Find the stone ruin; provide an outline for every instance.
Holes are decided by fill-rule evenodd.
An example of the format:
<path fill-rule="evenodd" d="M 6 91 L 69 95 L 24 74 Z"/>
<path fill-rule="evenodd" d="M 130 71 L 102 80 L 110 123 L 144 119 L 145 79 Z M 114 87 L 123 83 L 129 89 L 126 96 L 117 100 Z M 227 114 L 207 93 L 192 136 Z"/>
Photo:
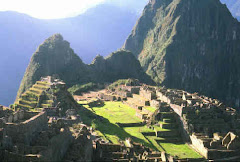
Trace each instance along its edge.
<path fill-rule="evenodd" d="M 232 108 L 226 106 L 218 100 L 209 98 L 205 96 L 198 96 L 198 93 L 192 94 L 184 91 L 162 88 L 158 88 L 156 91 L 158 98 L 162 101 L 170 105 L 171 108 L 178 114 L 179 124 L 182 129 L 181 133 L 186 141 L 190 141 L 192 144 L 194 149 L 201 153 L 205 158 L 214 160 L 227 159 L 232 157 L 239 158 L 240 156 L 239 152 L 239 148 L 235 147 L 227 147 L 226 141 L 234 143 L 228 146 L 237 146 L 240 144 L 238 139 L 239 129 L 239 116 L 236 110 Z"/>
<path fill-rule="evenodd" d="M 130 138 L 129 138 L 120 144 L 116 144 L 106 143 L 105 142 L 100 140 L 100 139 L 95 140 L 93 144 L 94 152 L 94 161 L 131 161 L 135 162 L 140 161 L 169 161 L 172 157 L 168 155 L 163 152 L 157 152 L 144 146 L 141 144 L 133 142 Z"/>
<path fill-rule="evenodd" d="M 38 81 L 18 98 L 15 102 L 14 104 L 14 108 L 17 112 L 18 109 L 25 110 L 40 109 L 52 107 L 55 107 L 58 103 L 56 100 L 56 96 L 52 95 L 55 93 L 53 91 L 58 89 L 65 90 L 66 90 L 66 84 L 61 80 L 54 76 L 45 76 L 47 77 L 43 77 Z"/>
<path fill-rule="evenodd" d="M 40 162 L 51 161 L 58 161 L 62 160 L 71 161 L 91 161 L 93 152 L 92 147 L 92 141 L 91 137 L 90 128 L 87 128 L 85 125 L 81 124 L 81 119 L 76 110 L 70 109 L 66 112 L 66 117 L 60 117 L 56 114 L 53 116 L 48 116 L 47 111 L 37 112 L 30 112 L 22 110 L 15 112 L 7 110 L 1 110 L 0 112 L 1 116 L 0 121 L 0 157 L 1 161 L 17 161 L 30 161 L 36 161 Z"/>
<path fill-rule="evenodd" d="M 231 159 L 240 159 L 239 148 L 240 143 L 239 139 L 240 129 L 240 116 L 236 110 L 226 106 L 218 100 L 206 97 L 207 96 L 200 96 L 196 93 L 192 94 L 185 91 L 172 89 L 152 87 L 154 86 L 143 85 L 141 86 L 130 86 L 122 85 L 113 90 L 99 95 L 111 96 L 111 99 L 102 97 L 99 98 L 106 100 L 116 101 L 118 97 L 125 99 L 123 100 L 119 100 L 131 107 L 136 109 L 136 116 L 143 120 L 150 126 L 157 121 L 165 120 L 162 113 L 167 112 L 171 115 L 173 115 L 173 123 L 163 124 L 158 125 L 163 128 L 178 127 L 179 131 L 175 133 L 173 132 L 168 133 L 166 132 L 163 133 L 156 130 L 156 136 L 161 136 L 180 135 L 185 142 L 190 142 L 192 147 L 203 156 L 208 159 L 214 160 L 218 160 L 222 159 L 226 160 Z M 145 108 L 149 106 L 157 108 L 155 112 L 151 112 Z"/>

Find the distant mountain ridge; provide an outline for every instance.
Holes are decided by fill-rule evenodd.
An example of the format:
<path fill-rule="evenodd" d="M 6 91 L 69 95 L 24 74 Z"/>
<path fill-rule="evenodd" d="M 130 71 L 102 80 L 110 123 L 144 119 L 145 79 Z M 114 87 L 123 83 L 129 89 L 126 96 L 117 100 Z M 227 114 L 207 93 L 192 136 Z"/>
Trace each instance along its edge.
<path fill-rule="evenodd" d="M 240 97 L 239 93 L 240 87 L 240 45 L 240 24 L 231 14 L 225 5 L 221 4 L 219 0 L 151 0 L 145 8 L 141 17 L 138 21 L 131 34 L 125 43 L 124 48 L 132 52 L 139 59 L 142 66 L 147 73 L 159 84 L 172 88 L 183 89 L 192 92 L 198 92 L 214 98 L 218 98 L 226 103 L 236 107 L 240 107 Z"/>
<path fill-rule="evenodd" d="M 85 14 L 71 18 L 52 20 L 44 20 L 33 18 L 27 15 L 14 12 L 0 12 L 0 49 L 1 53 L 0 58 L 0 103 L 6 105 L 10 104 L 14 101 L 16 93 L 31 56 L 33 52 L 37 49 L 38 45 L 51 35 L 55 33 L 61 33 L 64 37 L 64 38 L 70 42 L 72 47 L 85 63 L 90 63 L 94 57 L 98 54 L 105 56 L 115 50 L 121 47 L 121 46 L 131 31 L 138 18 L 138 15 L 130 10 L 125 10 L 110 4 L 104 4 L 88 10 Z M 234 16 L 236 9 L 232 10 L 231 7 L 236 3 L 240 0 L 220 0 L 227 3 Z M 134 1 L 130 2 L 134 4 Z"/>
<path fill-rule="evenodd" d="M 14 12 L 0 12 L 0 43 L 1 41 L 0 48 L 1 53 L 0 60 L 0 76 L 2 76 L 0 82 L 0 103 L 4 105 L 8 105 L 14 101 L 20 83 L 32 54 L 37 48 L 39 44 L 47 38 L 55 33 L 61 33 L 65 38 L 71 42 L 71 45 L 76 52 L 86 63 L 90 63 L 97 54 L 105 56 L 121 47 L 121 46 L 127 37 L 135 23 L 138 17 L 136 13 L 131 11 L 122 9 L 114 6 L 103 4 L 89 10 L 85 13 L 79 16 L 71 18 L 52 20 L 44 20 L 33 18 L 27 15 Z"/>

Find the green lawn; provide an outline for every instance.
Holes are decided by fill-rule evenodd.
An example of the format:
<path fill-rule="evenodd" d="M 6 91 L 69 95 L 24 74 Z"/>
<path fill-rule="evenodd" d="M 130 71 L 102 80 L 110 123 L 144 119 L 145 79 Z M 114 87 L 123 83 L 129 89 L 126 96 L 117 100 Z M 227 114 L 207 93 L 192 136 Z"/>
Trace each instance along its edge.
<path fill-rule="evenodd" d="M 141 143 L 147 146 L 156 150 L 162 151 L 166 151 L 166 153 L 176 156 L 180 158 L 200 158 L 202 157 L 192 150 L 189 146 L 184 144 L 163 143 L 159 143 L 155 140 L 164 139 L 154 136 L 145 136 L 140 132 L 156 132 L 153 130 L 146 127 L 148 126 L 131 127 L 127 127 L 121 128 L 115 123 L 138 123 L 143 121 L 135 116 L 136 110 L 126 105 L 122 104 L 122 102 L 105 102 L 104 106 L 100 107 L 94 107 L 90 108 L 88 105 L 84 105 L 84 107 L 78 111 L 82 119 L 85 124 L 90 125 L 97 130 L 98 135 L 103 137 L 103 138 L 112 142 L 113 143 L 118 144 L 120 139 L 124 141 L 127 137 L 131 137 L 135 142 Z M 166 129 L 162 129 L 158 126 L 154 126 L 160 131 L 169 131 Z"/>
<path fill-rule="evenodd" d="M 102 107 L 95 107 L 91 108 L 95 111 L 96 114 L 101 116 L 107 119 L 112 123 L 137 123 L 142 122 L 142 120 L 135 116 L 136 112 L 134 109 L 128 106 L 123 104 L 120 102 L 105 102 L 105 105 Z"/>
<path fill-rule="evenodd" d="M 78 101 L 78 105 L 79 104 L 85 105 L 88 104 L 88 101 Z"/>
<path fill-rule="evenodd" d="M 135 127 L 127 127 L 123 128 L 119 127 L 116 123 L 137 123 L 142 122 L 142 120 L 135 116 L 136 112 L 135 109 L 132 108 L 126 105 L 122 104 L 122 102 L 105 102 L 105 105 L 101 107 L 97 107 L 89 108 L 89 106 L 85 105 L 84 104 L 85 110 L 84 108 L 79 112 L 82 118 L 83 122 L 89 125 L 98 130 L 98 135 L 102 136 L 106 139 L 111 141 L 114 143 L 119 143 L 119 140 L 124 140 L 129 137 L 130 137 L 136 142 L 142 143 L 148 146 L 150 146 L 150 144 L 142 134 L 141 132 L 155 132 L 145 126 Z M 154 148 L 154 146 L 151 147 Z"/>
<path fill-rule="evenodd" d="M 157 110 L 156 109 L 155 107 L 147 106 L 143 108 L 145 108 L 145 109 L 153 113 Z"/>
<path fill-rule="evenodd" d="M 200 155 L 191 148 L 186 144 L 182 144 L 166 143 L 160 143 L 160 146 L 162 146 L 166 152 L 170 154 L 171 155 L 179 157 L 180 159 L 189 158 L 202 158 L 202 156 Z"/>

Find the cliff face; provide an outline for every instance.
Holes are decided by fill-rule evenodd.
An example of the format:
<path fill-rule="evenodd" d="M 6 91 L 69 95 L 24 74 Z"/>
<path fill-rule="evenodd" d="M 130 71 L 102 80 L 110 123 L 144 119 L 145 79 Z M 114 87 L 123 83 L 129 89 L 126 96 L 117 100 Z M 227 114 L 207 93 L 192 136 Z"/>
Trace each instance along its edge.
<path fill-rule="evenodd" d="M 217 98 L 238 107 L 240 96 L 238 92 L 240 88 L 240 64 L 238 63 L 240 60 L 240 25 L 238 21 L 234 19 L 228 9 L 217 0 L 151 0 L 144 10 L 142 16 L 137 23 L 131 34 L 125 43 L 124 48 L 131 51 L 139 59 L 141 64 L 144 69 L 157 83 L 165 85 L 171 88 L 176 88 L 199 92 L 206 95 Z"/>
<path fill-rule="evenodd" d="M 18 93 L 17 98 L 33 85 L 36 81 L 40 80 L 41 77 L 57 75 L 60 78 L 69 86 L 85 83 L 92 82 L 98 83 L 107 82 L 112 82 L 119 79 L 134 78 L 138 79 L 143 82 L 152 83 L 152 81 L 149 76 L 146 75 L 141 66 L 139 62 L 133 55 L 131 52 L 121 51 L 113 53 L 106 58 L 104 58 L 101 56 L 97 56 L 90 65 L 84 64 L 82 61 L 74 52 L 70 47 L 70 45 L 67 41 L 63 40 L 63 38 L 60 34 L 56 34 L 44 41 L 33 55 L 24 76 L 19 89 Z"/>

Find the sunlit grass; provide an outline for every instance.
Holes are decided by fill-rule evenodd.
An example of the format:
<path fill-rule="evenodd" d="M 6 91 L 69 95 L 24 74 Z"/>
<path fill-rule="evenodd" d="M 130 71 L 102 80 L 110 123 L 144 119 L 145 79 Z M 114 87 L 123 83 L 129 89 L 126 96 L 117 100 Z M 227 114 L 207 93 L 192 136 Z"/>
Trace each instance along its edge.
<path fill-rule="evenodd" d="M 160 143 L 160 144 L 164 149 L 165 151 L 171 155 L 179 157 L 180 159 L 189 158 L 202 158 L 202 156 L 200 155 L 191 148 L 186 144 L 182 144 L 166 143 Z"/>
<path fill-rule="evenodd" d="M 160 138 L 155 136 L 144 136 L 141 132 L 150 133 L 154 133 L 156 129 L 158 131 L 172 131 L 169 129 L 163 129 L 160 127 L 155 125 L 155 130 L 151 129 L 146 126 L 130 127 L 122 127 L 124 128 L 119 127 L 117 123 L 138 123 L 143 121 L 136 116 L 136 110 L 126 105 L 121 102 L 106 102 L 102 107 L 89 107 L 88 105 L 84 105 L 84 108 L 79 112 L 82 118 L 83 122 L 92 126 L 96 130 L 98 135 L 103 137 L 106 140 L 108 140 L 115 144 L 118 144 L 120 140 L 123 141 L 130 136 L 135 142 L 141 143 L 155 150 L 164 151 L 170 155 L 177 156 L 181 159 L 186 158 L 201 158 L 201 156 L 193 150 L 186 144 L 168 143 L 161 143 L 157 140 L 165 140 L 164 138 Z M 175 138 L 181 138 L 180 136 Z"/>

